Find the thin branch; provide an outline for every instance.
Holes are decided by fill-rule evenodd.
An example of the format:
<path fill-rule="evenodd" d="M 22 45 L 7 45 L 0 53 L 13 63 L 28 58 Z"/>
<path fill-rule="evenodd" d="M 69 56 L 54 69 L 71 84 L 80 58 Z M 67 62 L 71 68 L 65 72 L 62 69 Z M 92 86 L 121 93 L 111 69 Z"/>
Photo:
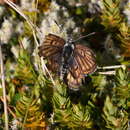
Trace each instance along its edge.
<path fill-rule="evenodd" d="M 47 72 L 49 75 L 54 86 L 54 89 L 56 85 L 52 77 L 45 64 L 42 58 L 41 59 L 42 68 L 43 72 Z"/>
<path fill-rule="evenodd" d="M 113 66 L 108 66 L 102 67 L 98 67 L 98 69 L 114 69 L 119 68 L 123 68 L 123 69 L 127 67 L 124 65 L 115 65 Z"/>
<path fill-rule="evenodd" d="M 115 75 L 116 73 L 116 71 L 107 71 L 105 72 L 97 72 L 98 74 L 105 75 Z"/>
<path fill-rule="evenodd" d="M 5 81 L 4 68 L 3 60 L 2 55 L 1 42 L 0 40 L 0 61 L 1 73 L 1 77 L 3 92 L 4 105 L 4 109 L 5 123 L 5 130 L 9 130 L 8 123 L 8 116 L 7 105 L 6 94 Z"/>
<path fill-rule="evenodd" d="M 7 108 L 8 108 L 9 114 L 10 112 L 12 116 L 16 119 L 17 118 L 15 114 L 16 113 L 12 113 L 14 112 L 10 109 L 9 105 Z M 4 99 L 1 97 L 0 96 L 0 100 L 4 103 Z"/>
<path fill-rule="evenodd" d="M 127 67 L 124 65 L 115 65 L 114 66 L 110 66 L 98 67 L 97 69 L 101 70 L 100 69 L 104 70 L 108 69 L 106 70 L 113 69 L 121 68 L 125 69 Z M 109 71 L 103 72 L 97 72 L 98 74 L 105 75 L 115 75 L 116 73 L 116 71 L 115 70 L 111 71 L 113 70 Z"/>

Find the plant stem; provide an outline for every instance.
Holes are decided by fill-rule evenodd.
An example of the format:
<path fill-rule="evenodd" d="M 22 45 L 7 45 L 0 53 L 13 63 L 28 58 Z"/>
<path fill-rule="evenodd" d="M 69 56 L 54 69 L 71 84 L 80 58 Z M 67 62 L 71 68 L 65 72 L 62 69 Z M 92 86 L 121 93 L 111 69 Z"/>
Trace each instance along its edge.
<path fill-rule="evenodd" d="M 0 59 L 1 73 L 1 77 L 3 92 L 4 105 L 4 109 L 5 123 L 5 130 L 9 130 L 8 125 L 8 116 L 7 105 L 6 94 L 5 81 L 4 68 L 3 60 L 2 55 L 1 42 L 0 43 Z"/>
<path fill-rule="evenodd" d="M 98 69 L 112 69 L 121 68 L 125 68 L 125 65 L 115 65 L 113 66 L 108 66 L 102 67 L 98 67 Z"/>
<path fill-rule="evenodd" d="M 105 72 L 98 72 L 98 74 L 107 75 L 115 75 L 116 73 L 116 71 L 107 71 Z"/>

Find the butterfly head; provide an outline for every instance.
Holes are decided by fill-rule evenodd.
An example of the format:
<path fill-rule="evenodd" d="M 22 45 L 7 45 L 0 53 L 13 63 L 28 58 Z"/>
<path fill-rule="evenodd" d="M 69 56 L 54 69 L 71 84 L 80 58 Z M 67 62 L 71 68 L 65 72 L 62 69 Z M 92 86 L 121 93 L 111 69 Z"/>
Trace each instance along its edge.
<path fill-rule="evenodd" d="M 70 36 L 66 39 L 66 43 L 70 44 L 74 44 L 73 40 L 71 36 Z"/>

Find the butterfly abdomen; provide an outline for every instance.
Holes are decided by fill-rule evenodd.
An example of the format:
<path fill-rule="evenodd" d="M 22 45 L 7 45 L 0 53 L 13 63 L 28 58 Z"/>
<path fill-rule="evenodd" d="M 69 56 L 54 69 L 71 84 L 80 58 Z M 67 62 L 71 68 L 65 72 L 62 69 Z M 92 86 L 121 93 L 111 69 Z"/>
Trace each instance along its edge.
<path fill-rule="evenodd" d="M 67 74 L 68 69 L 68 65 L 67 64 L 63 64 L 62 66 L 61 64 L 60 73 L 60 79 L 63 80 L 64 80 Z"/>

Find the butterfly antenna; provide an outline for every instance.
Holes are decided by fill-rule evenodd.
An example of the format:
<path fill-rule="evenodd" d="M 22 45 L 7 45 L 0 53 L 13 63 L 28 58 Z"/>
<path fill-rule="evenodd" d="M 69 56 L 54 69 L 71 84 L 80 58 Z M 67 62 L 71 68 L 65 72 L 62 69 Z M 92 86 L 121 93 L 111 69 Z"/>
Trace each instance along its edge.
<path fill-rule="evenodd" d="M 59 28 L 61 32 L 65 30 L 63 30 L 63 25 L 59 24 L 58 23 L 55 19 L 54 21 L 55 23 Z"/>
<path fill-rule="evenodd" d="M 87 35 L 83 36 L 82 36 L 79 38 L 73 41 L 74 42 L 76 42 L 82 39 L 90 36 L 96 34 L 96 32 L 93 32 Z"/>

